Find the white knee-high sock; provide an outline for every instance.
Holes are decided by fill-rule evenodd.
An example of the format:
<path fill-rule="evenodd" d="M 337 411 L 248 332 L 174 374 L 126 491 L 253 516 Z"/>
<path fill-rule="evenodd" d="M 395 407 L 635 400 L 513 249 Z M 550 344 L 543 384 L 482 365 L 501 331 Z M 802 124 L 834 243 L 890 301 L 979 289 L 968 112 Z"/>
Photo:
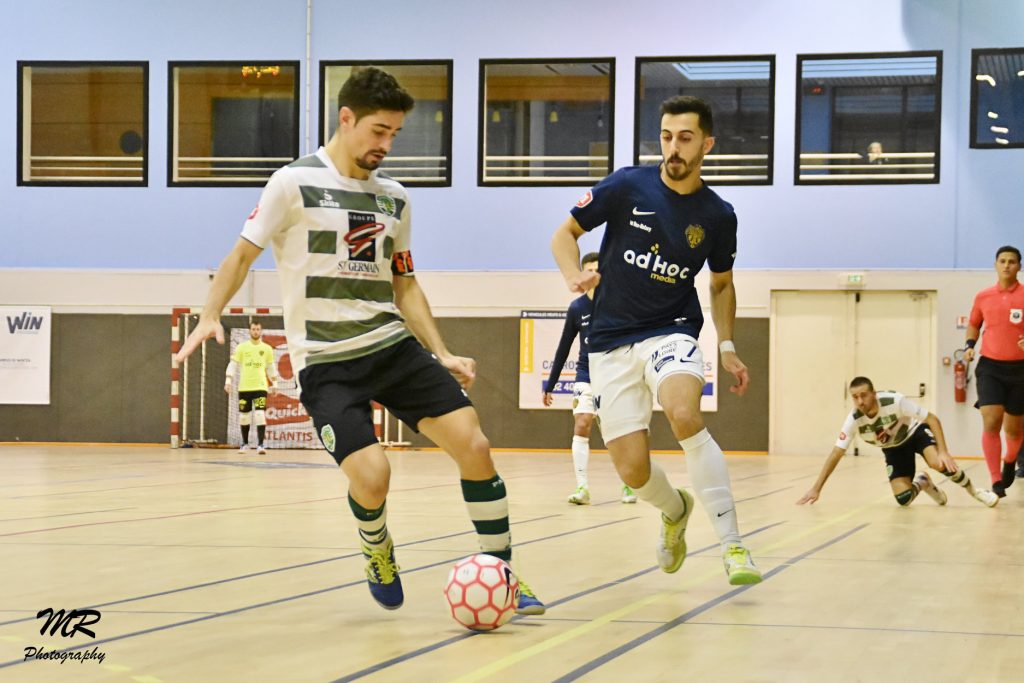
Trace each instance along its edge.
<path fill-rule="evenodd" d="M 722 545 L 723 551 L 728 545 L 741 543 L 734 499 L 732 495 L 729 477 L 722 450 L 705 428 L 697 434 L 679 442 L 685 452 L 690 476 L 694 491 L 701 503 Z"/>
<path fill-rule="evenodd" d="M 676 521 L 680 519 L 685 511 L 682 497 L 676 489 L 671 486 L 663 470 L 656 463 L 651 462 L 650 466 L 651 472 L 650 479 L 642 486 L 633 490 L 639 498 L 659 509 L 670 521 Z"/>
<path fill-rule="evenodd" d="M 572 441 L 572 454 L 576 479 L 578 488 L 588 486 L 587 474 L 590 451 L 589 438 L 577 435 L 574 435 Z"/>

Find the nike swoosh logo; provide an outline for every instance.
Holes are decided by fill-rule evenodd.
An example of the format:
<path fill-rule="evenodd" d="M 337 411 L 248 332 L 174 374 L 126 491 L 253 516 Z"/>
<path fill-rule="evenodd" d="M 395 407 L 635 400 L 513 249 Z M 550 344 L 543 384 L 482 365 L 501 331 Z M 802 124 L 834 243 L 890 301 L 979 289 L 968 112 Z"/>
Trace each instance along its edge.
<path fill-rule="evenodd" d="M 735 508 L 730 508 L 730 509 L 723 512 L 717 514 L 718 517 L 720 517 L 733 511 L 734 509 Z"/>
<path fill-rule="evenodd" d="M 655 211 L 639 211 L 637 207 L 633 207 L 632 214 L 638 216 L 648 215 L 652 215 L 656 213 Z"/>

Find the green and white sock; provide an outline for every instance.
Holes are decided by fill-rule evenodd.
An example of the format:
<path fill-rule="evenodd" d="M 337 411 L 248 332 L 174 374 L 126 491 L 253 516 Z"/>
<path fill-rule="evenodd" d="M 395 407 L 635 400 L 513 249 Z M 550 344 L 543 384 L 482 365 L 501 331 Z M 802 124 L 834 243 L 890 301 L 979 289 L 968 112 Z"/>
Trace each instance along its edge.
<path fill-rule="evenodd" d="M 365 555 L 367 550 L 372 551 L 384 547 L 390 539 L 389 532 L 386 525 L 386 502 L 376 509 L 368 509 L 359 504 L 350 494 L 348 500 L 351 509 L 357 521 L 358 529 Z"/>
<path fill-rule="evenodd" d="M 511 544 L 509 526 L 508 503 L 505 484 L 498 474 L 488 480 L 461 480 L 461 487 L 470 517 L 477 532 L 481 552 L 495 556 L 507 562 L 511 561 Z"/>

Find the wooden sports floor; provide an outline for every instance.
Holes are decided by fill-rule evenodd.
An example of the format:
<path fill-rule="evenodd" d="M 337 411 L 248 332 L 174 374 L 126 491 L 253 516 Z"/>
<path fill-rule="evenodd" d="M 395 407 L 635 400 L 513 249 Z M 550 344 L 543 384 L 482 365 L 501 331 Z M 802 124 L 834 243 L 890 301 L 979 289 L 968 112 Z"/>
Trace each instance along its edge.
<path fill-rule="evenodd" d="M 574 485 L 568 453 L 495 453 L 510 493 L 516 568 L 549 607 L 547 615 L 517 619 L 494 633 L 472 634 L 451 620 L 441 593 L 449 565 L 475 551 L 475 538 L 461 499 L 455 468 L 440 452 L 396 451 L 389 509 L 406 595 L 404 608 L 386 613 L 369 598 L 343 476 L 323 452 L 288 450 L 243 456 L 231 451 L 102 446 L 78 447 L 0 446 L 0 681 L 134 681 L 140 683 L 212 681 L 767 681 L 1024 681 L 1024 483 L 990 510 L 944 482 L 950 503 L 942 509 L 923 495 L 907 510 L 894 504 L 878 456 L 846 457 L 813 508 L 794 505 L 822 465 L 819 457 L 728 456 L 742 529 L 766 580 L 756 587 L 729 587 L 709 523 L 698 510 L 688 529 L 689 557 L 678 574 L 666 575 L 655 567 L 658 513 L 646 505 L 622 505 L 607 455 L 594 454 L 591 465 L 592 506 L 575 508 L 564 502 Z M 51 633 L 35 615 L 43 609 L 93 609 L 100 615 L 67 622 L 71 637 Z M 657 456 L 674 482 L 687 483 L 684 457 Z M 24 659 L 27 647 L 49 652 L 91 653 L 92 659 Z M 985 479 L 979 461 L 963 462 L 975 480 Z M 71 628 L 88 620 L 95 638 Z"/>

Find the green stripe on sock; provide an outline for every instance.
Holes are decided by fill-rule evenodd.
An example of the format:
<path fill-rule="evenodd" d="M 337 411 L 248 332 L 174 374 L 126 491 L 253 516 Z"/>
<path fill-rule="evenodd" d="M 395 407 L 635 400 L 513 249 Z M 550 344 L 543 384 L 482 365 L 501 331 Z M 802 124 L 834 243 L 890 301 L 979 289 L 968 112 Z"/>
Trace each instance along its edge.
<path fill-rule="evenodd" d="M 372 521 L 380 518 L 384 510 L 386 503 L 375 509 L 368 509 L 362 506 L 349 495 L 348 500 L 351 509 L 356 518 L 362 521 Z"/>
<path fill-rule="evenodd" d="M 476 502 L 484 502 L 498 500 L 506 496 L 506 488 L 504 482 L 498 474 L 492 478 L 487 480 L 461 480 L 462 491 L 464 500 L 469 503 Z"/>
<path fill-rule="evenodd" d="M 509 521 L 507 516 L 503 518 L 494 520 L 472 520 L 475 528 L 478 534 L 487 535 L 494 535 L 503 534 L 509 532 Z"/>

